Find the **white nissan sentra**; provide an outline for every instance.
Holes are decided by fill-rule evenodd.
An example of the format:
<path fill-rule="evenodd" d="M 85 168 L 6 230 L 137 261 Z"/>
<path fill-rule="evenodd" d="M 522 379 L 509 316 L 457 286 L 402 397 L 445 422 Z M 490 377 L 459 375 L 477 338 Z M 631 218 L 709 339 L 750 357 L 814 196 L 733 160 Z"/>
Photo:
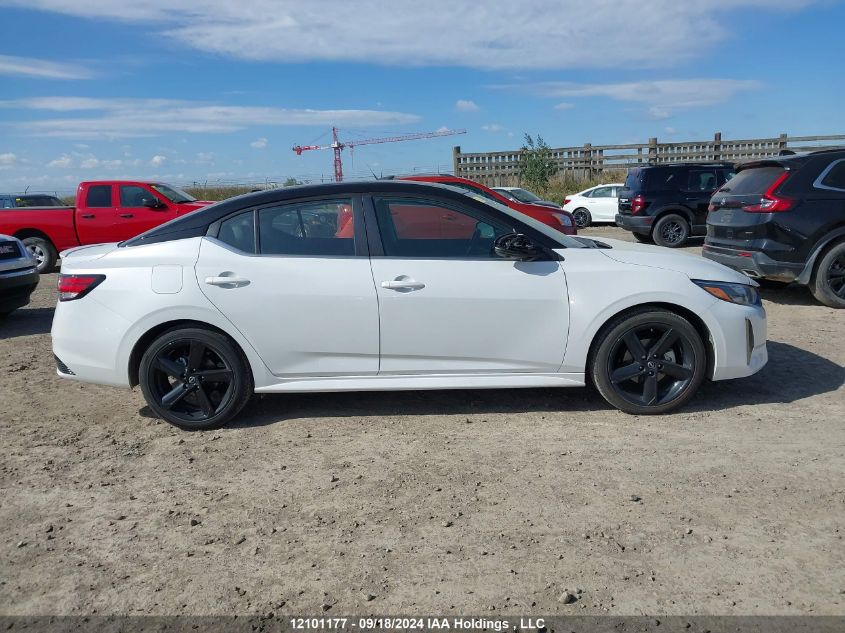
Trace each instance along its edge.
<path fill-rule="evenodd" d="M 388 180 L 293 187 L 240 196 L 183 216 L 124 243 L 83 247 L 64 252 L 52 337 L 60 377 L 122 387 L 140 386 L 149 406 L 158 416 L 183 429 L 210 429 L 226 423 L 241 411 L 253 393 L 475 388 L 576 387 L 591 381 L 609 404 L 631 414 L 662 414 L 686 403 L 704 381 L 748 377 L 766 364 L 766 318 L 755 283 L 741 274 L 703 258 L 651 246 L 567 236 L 495 202 L 441 185 Z"/>

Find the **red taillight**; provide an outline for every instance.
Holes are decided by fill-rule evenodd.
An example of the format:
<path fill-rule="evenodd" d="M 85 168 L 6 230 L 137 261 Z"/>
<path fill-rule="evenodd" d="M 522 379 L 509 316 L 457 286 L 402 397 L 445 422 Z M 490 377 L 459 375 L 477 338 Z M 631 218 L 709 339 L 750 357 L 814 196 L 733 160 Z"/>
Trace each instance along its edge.
<path fill-rule="evenodd" d="M 90 292 L 106 278 L 105 275 L 74 275 L 60 274 L 58 280 L 57 286 L 59 295 L 59 301 L 69 301 L 81 298 Z"/>
<path fill-rule="evenodd" d="M 641 195 L 637 195 L 632 198 L 631 203 L 631 214 L 635 215 L 645 209 L 646 203 L 644 197 Z"/>
<path fill-rule="evenodd" d="M 741 207 L 744 211 L 753 213 L 757 212 L 762 213 L 789 211 L 794 206 L 795 201 L 791 199 L 775 195 L 775 191 L 785 182 L 791 173 L 785 170 L 763 194 L 758 204 L 748 205 Z"/>
<path fill-rule="evenodd" d="M 570 203 L 572 201 L 568 198 L 565 198 L 563 203 L 563 207 L 564 206 Z"/>

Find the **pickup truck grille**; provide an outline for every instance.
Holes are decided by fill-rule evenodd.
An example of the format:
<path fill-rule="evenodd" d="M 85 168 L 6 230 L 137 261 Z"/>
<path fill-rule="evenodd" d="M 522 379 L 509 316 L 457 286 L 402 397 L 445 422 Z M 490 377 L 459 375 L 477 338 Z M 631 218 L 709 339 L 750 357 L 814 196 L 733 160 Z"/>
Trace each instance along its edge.
<path fill-rule="evenodd" d="M 0 242 L 0 260 L 6 260 L 20 258 L 23 254 L 17 243 L 12 241 L 4 240 Z"/>

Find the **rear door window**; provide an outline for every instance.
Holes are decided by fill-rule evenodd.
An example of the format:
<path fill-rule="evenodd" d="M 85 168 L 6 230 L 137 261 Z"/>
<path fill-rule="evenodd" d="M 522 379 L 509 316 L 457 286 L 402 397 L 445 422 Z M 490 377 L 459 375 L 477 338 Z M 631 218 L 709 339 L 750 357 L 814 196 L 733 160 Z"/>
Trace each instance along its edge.
<path fill-rule="evenodd" d="M 845 192 L 845 159 L 841 159 L 831 164 L 825 171 L 820 178 L 820 185 L 824 188 L 840 190 Z"/>
<path fill-rule="evenodd" d="M 696 170 L 690 170 L 688 178 L 687 191 L 696 192 L 712 192 L 718 187 L 716 171 L 711 169 L 707 170 Z"/>
<path fill-rule="evenodd" d="M 89 188 L 87 193 L 86 202 L 86 207 L 97 208 L 112 207 L 112 185 L 94 185 Z"/>
<path fill-rule="evenodd" d="M 336 256 L 351 256 L 355 254 L 353 223 L 353 204 L 351 199 L 333 199 L 298 203 L 260 209 L 258 213 L 259 231 L 259 253 L 265 255 Z"/>

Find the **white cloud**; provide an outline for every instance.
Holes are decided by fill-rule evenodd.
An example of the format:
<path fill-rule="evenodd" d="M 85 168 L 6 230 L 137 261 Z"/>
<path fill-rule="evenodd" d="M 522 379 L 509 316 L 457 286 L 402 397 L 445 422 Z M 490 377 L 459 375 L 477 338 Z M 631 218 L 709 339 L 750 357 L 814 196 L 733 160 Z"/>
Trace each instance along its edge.
<path fill-rule="evenodd" d="M 462 112 L 476 112 L 480 110 L 479 106 L 473 101 L 469 100 L 460 99 L 456 101 L 455 106 L 456 109 Z"/>
<path fill-rule="evenodd" d="M 142 137 L 174 133 L 222 133 L 238 131 L 251 126 L 317 125 L 322 126 L 337 125 L 351 127 L 374 125 L 400 125 L 419 121 L 417 114 L 374 110 L 336 110 L 290 109 L 262 106 L 233 106 L 176 100 L 144 99 L 106 99 L 67 97 L 40 97 L 24 99 L 0 101 L 0 108 L 10 109 L 56 111 L 74 115 L 60 118 L 30 120 L 16 124 L 17 128 L 32 135 L 81 139 Z"/>
<path fill-rule="evenodd" d="M 73 166 L 73 158 L 69 155 L 63 154 L 58 158 L 53 160 L 47 163 L 47 167 L 52 168 L 69 168 Z"/>
<path fill-rule="evenodd" d="M 483 125 L 481 129 L 485 131 L 490 132 L 496 133 L 504 131 L 506 129 L 502 125 L 498 124 L 486 124 L 488 125 Z"/>
<path fill-rule="evenodd" d="M 0 156 L 0 169 L 8 169 L 16 166 L 19 162 L 17 155 L 13 153 L 2 153 Z"/>
<path fill-rule="evenodd" d="M 570 102 L 561 102 L 554 106 L 554 110 L 560 111 L 572 109 L 575 107 L 575 104 Z"/>
<path fill-rule="evenodd" d="M 95 156 L 91 156 L 83 159 L 80 163 L 80 167 L 84 169 L 92 169 L 96 168 L 100 166 L 100 162 Z"/>
<path fill-rule="evenodd" d="M 42 79 L 79 80 L 84 79 L 91 79 L 95 74 L 83 67 L 76 65 L 34 58 L 5 55 L 0 55 L 0 75 L 19 76 Z"/>
<path fill-rule="evenodd" d="M 674 66 L 729 38 L 733 26 L 745 24 L 733 14 L 746 9 L 763 15 L 778 11 L 798 11 L 820 0 L 701 0 L 693 3 L 674 0 L 569 0 L 478 3 L 470 0 L 428 0 L 423 20 L 418 0 L 392 0 L 389 12 L 376 0 L 303 2 L 299 0 L 253 0 L 244 3 L 225 0 L 65 0 L 3 0 L 8 4 L 90 18 L 106 18 L 123 22 L 140 22 L 169 41 L 178 40 L 199 50 L 244 59 L 285 62 L 330 61 L 366 62 L 400 66 L 461 66 L 494 69 L 541 68 Z M 650 34 L 643 45 L 631 45 L 631 38 L 608 36 L 610 25 L 631 25 L 635 32 Z M 361 37 L 362 33 L 375 33 L 377 37 Z"/>
<path fill-rule="evenodd" d="M 213 152 L 198 152 L 196 155 L 197 162 L 204 163 L 209 163 L 214 161 L 215 155 Z"/>
<path fill-rule="evenodd" d="M 149 160 L 149 165 L 152 167 L 158 168 L 164 165 L 167 160 L 167 157 L 163 155 L 155 155 Z"/>
<path fill-rule="evenodd" d="M 268 143 L 267 138 L 261 137 L 250 143 L 250 147 L 257 149 L 263 149 L 267 147 Z"/>

